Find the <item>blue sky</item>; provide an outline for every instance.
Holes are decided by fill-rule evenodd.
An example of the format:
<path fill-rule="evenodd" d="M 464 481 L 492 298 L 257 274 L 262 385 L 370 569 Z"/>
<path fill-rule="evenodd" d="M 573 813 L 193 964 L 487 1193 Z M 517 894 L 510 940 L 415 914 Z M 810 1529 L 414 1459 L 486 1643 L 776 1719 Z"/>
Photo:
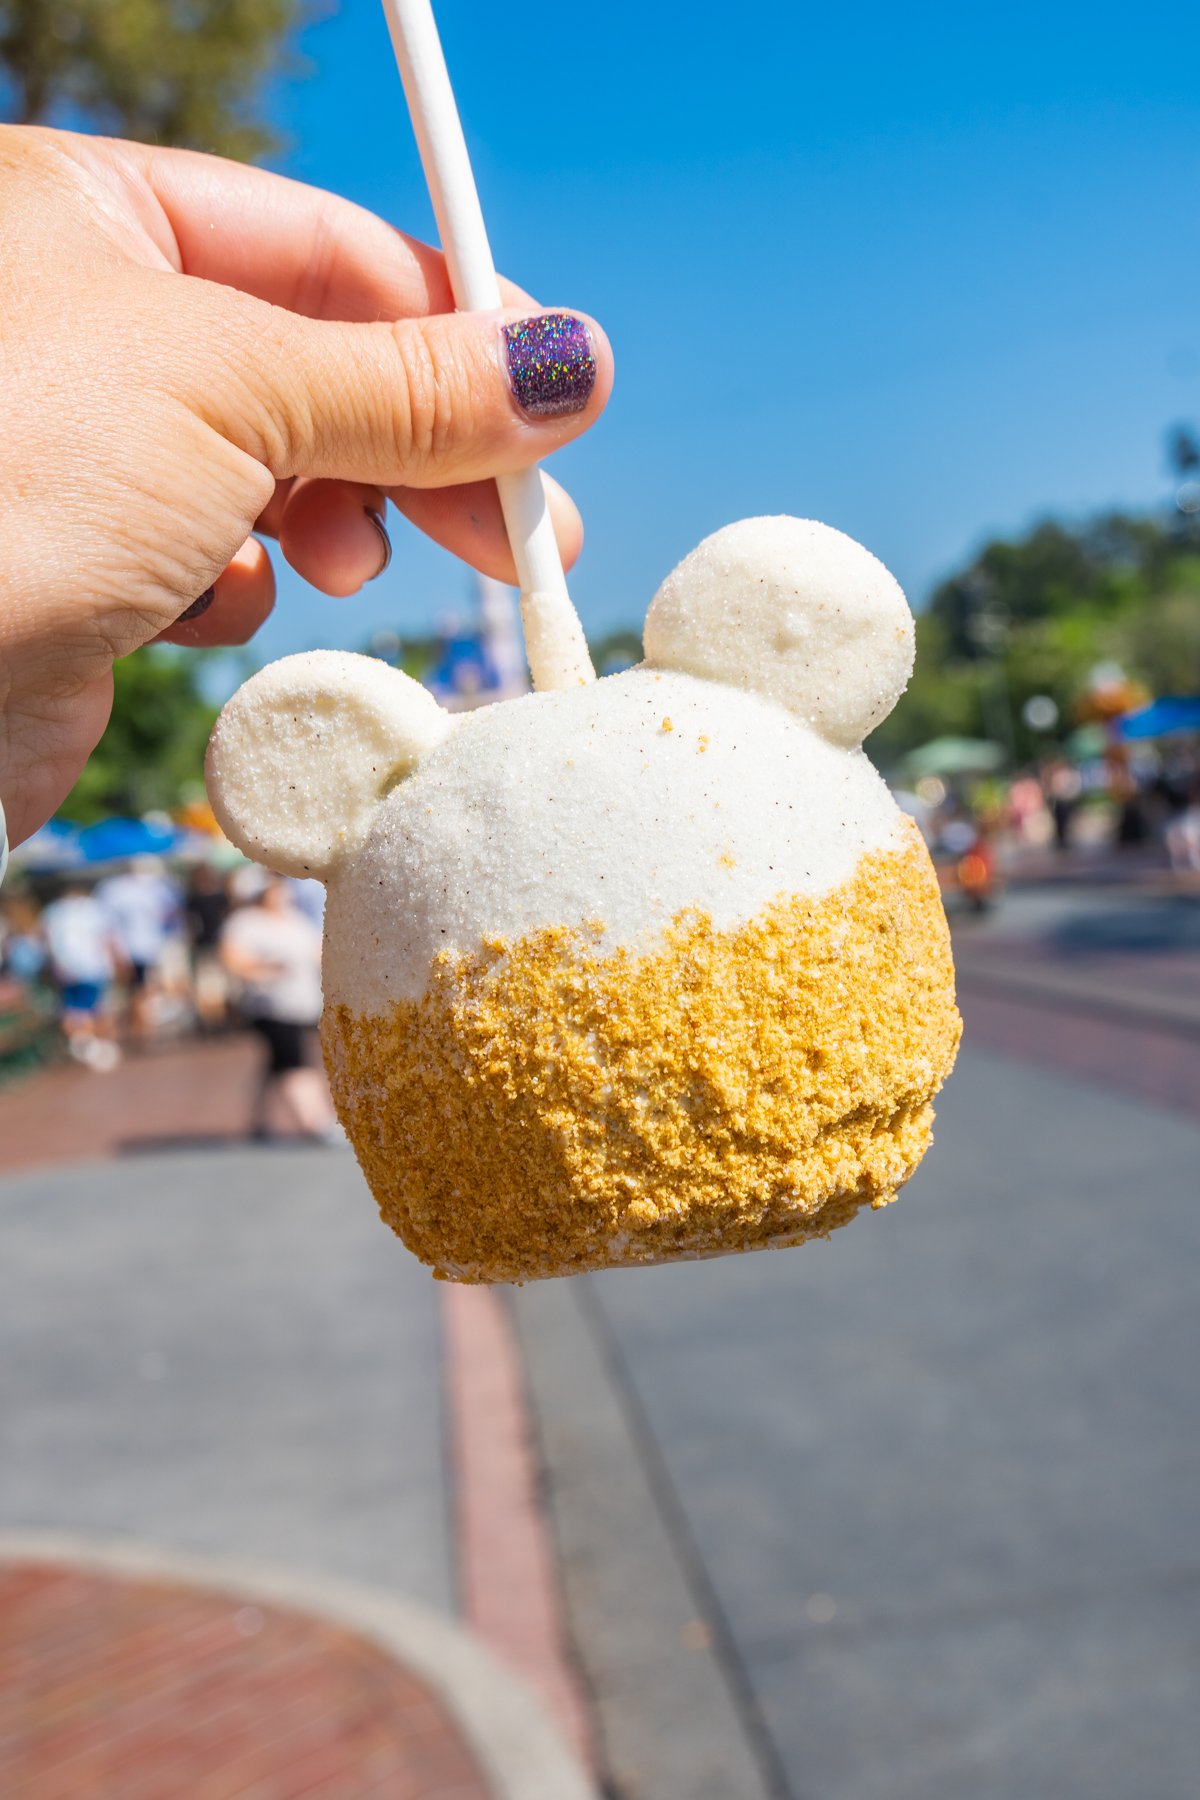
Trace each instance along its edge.
<path fill-rule="evenodd" d="M 478 0 L 441 0 L 438 14 L 499 265 L 548 304 L 579 305 L 602 320 L 615 346 L 618 385 L 604 421 L 553 465 L 580 502 L 589 536 L 571 588 L 589 630 L 638 621 L 659 579 L 704 533 L 747 513 L 785 511 L 824 519 L 857 536 L 894 569 L 914 602 L 983 537 L 1042 515 L 1159 502 L 1170 491 L 1161 446 L 1167 424 L 1200 414 L 1200 22 L 1185 7 L 1047 4 L 815 7 L 769 4 L 484 7 Z M 303 36 L 309 79 L 276 90 L 271 112 L 292 142 L 278 167 L 346 194 L 409 230 L 432 238 L 432 221 L 382 19 L 374 0 L 348 0 Z M 278 610 L 255 646 L 262 657 L 319 644 L 359 647 L 376 628 L 419 629 L 467 595 L 462 568 L 395 520 L 396 554 L 388 574 L 355 601 L 327 601 L 285 572 Z"/>

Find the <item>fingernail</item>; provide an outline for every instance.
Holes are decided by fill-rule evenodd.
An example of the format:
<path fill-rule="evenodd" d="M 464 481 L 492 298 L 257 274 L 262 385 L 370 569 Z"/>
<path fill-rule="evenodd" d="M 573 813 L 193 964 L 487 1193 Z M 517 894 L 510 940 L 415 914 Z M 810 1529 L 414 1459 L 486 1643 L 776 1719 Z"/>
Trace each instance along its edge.
<path fill-rule="evenodd" d="M 194 620 L 204 614 L 212 604 L 215 598 L 215 587 L 209 587 L 181 614 L 177 618 L 175 622 L 177 624 Z"/>
<path fill-rule="evenodd" d="M 596 363 L 590 334 L 584 322 L 567 312 L 550 312 L 503 327 L 509 380 L 517 403 L 526 414 L 536 418 L 556 417 L 576 413 L 586 407 L 596 380 Z"/>
<path fill-rule="evenodd" d="M 385 524 L 383 514 L 376 508 L 368 505 L 363 507 L 365 514 L 375 528 L 380 540 L 381 561 L 372 579 L 380 577 L 388 569 L 392 555 L 392 544 Z"/>

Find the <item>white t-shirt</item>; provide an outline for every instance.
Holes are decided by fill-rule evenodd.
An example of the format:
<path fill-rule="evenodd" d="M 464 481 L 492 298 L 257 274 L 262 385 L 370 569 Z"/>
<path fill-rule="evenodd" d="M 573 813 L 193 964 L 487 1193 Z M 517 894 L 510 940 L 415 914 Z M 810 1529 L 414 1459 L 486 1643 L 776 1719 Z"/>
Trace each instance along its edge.
<path fill-rule="evenodd" d="M 96 888 L 96 898 L 108 914 L 115 938 L 132 963 L 153 968 L 158 964 L 166 944 L 179 930 L 181 913 L 178 889 L 166 876 L 135 870 L 106 879 Z"/>
<path fill-rule="evenodd" d="M 84 984 L 105 984 L 112 978 L 113 970 L 109 921 L 102 907 L 91 897 L 80 895 L 66 895 L 48 906 L 42 915 L 42 925 L 56 978 L 65 985 Z"/>
<path fill-rule="evenodd" d="M 220 941 L 256 962 L 271 966 L 270 972 L 240 982 L 240 1004 L 248 1015 L 304 1025 L 315 1024 L 321 1012 L 321 988 L 320 977 L 321 935 L 315 926 L 293 906 L 280 913 L 253 904 L 235 910 L 223 927 Z"/>

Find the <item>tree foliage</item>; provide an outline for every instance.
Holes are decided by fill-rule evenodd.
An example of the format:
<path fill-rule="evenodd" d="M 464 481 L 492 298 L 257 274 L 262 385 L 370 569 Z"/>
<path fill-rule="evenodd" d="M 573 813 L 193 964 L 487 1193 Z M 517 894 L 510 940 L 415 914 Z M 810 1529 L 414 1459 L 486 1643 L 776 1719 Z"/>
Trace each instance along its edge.
<path fill-rule="evenodd" d="M 992 540 L 965 567 L 938 585 L 917 622 L 917 667 L 908 692 L 870 741 L 871 755 L 885 768 L 916 745 L 943 734 L 991 737 L 1007 744 L 1022 761 L 1048 748 L 1047 740 L 1030 732 L 1022 717 L 1023 704 L 1035 694 L 1052 697 L 1060 710 L 1060 736 L 1072 729 L 1097 664 L 1113 661 L 1154 694 L 1200 692 L 1200 529 L 1192 517 L 1107 513 L 1076 526 L 1045 520 L 1019 538 Z"/>
<path fill-rule="evenodd" d="M 200 686 L 204 653 L 150 646 L 116 663 L 114 670 L 114 705 L 108 728 L 61 810 L 62 816 L 84 825 L 111 814 L 138 817 L 151 810 L 169 810 L 203 793 L 203 757 L 217 709 L 204 699 Z"/>
<path fill-rule="evenodd" d="M 261 91 L 268 76 L 298 69 L 286 48 L 287 36 L 309 11 L 306 0 L 0 0 L 0 113 L 15 122 L 80 125 L 143 141 L 197 148 L 243 159 L 259 157 L 274 147 L 276 138 L 261 120 Z"/>
<path fill-rule="evenodd" d="M 596 639 L 589 640 L 589 649 L 594 667 L 599 675 L 618 673 L 640 662 L 644 656 L 642 632 L 630 629 L 618 629 Z"/>

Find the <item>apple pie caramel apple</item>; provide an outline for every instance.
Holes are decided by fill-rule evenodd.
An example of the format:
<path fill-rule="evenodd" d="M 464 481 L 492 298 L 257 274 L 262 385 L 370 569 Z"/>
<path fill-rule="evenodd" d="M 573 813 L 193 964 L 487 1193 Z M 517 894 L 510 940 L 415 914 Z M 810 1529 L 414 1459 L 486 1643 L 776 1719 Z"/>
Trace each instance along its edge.
<path fill-rule="evenodd" d="M 803 1243 L 893 1199 L 930 1144 L 933 1098 L 952 1065 L 960 1035 L 949 938 L 935 874 L 922 840 L 864 754 L 861 740 L 890 711 L 912 672 L 913 620 L 898 584 L 872 555 L 839 532 L 814 522 L 777 517 L 746 520 L 711 535 L 668 576 L 647 612 L 643 664 L 595 682 L 450 715 L 414 680 L 366 656 L 313 652 L 271 664 L 235 694 L 216 724 L 207 763 L 211 801 L 229 838 L 270 869 L 326 882 L 324 1051 L 335 1103 L 384 1218 L 438 1275 L 464 1282 L 513 1281 Z"/>

